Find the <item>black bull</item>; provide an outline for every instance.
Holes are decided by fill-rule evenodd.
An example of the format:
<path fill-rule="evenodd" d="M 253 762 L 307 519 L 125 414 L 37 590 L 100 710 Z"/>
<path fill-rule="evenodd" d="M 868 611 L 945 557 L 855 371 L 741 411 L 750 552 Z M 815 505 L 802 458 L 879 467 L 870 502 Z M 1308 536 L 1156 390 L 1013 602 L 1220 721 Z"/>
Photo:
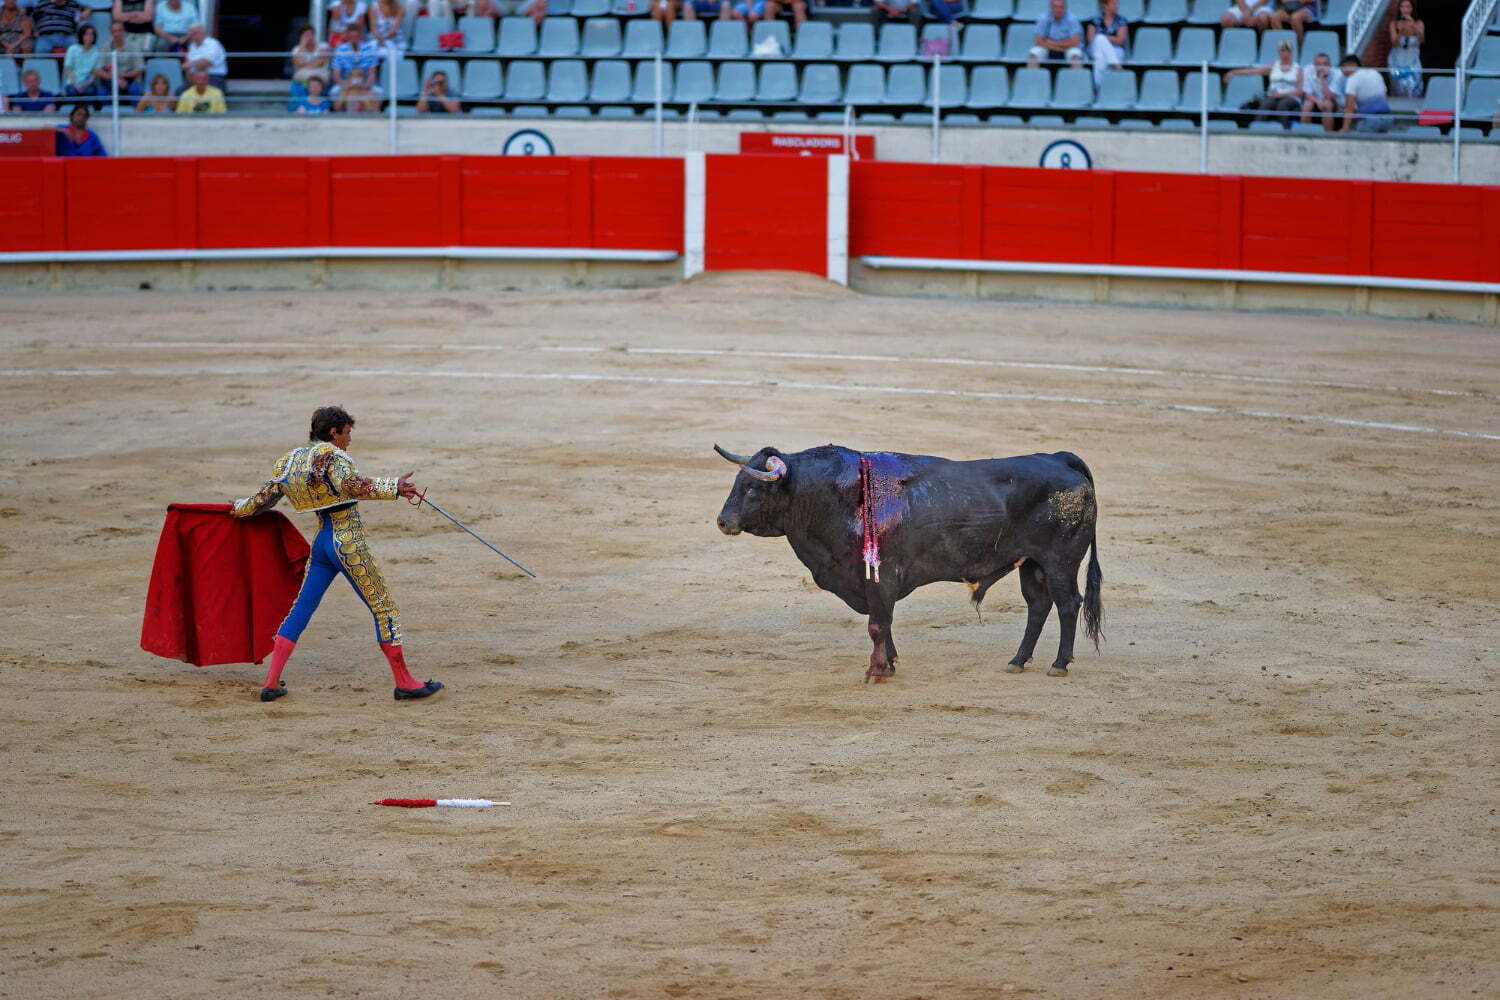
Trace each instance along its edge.
<path fill-rule="evenodd" d="M 1091 470 L 1071 452 L 961 462 L 928 456 L 882 453 L 864 454 L 883 493 L 875 516 L 882 562 L 878 580 L 869 578 L 863 558 L 861 454 L 832 444 L 787 455 L 769 446 L 746 458 L 716 447 L 716 452 L 742 468 L 718 518 L 718 527 L 729 536 L 744 531 L 762 537 L 785 536 L 819 587 L 838 596 L 857 613 L 869 616 L 868 631 L 874 646 L 866 678 L 879 681 L 894 674 L 897 655 L 891 632 L 894 605 L 919 587 L 939 581 L 963 582 L 970 588 L 976 609 L 993 583 L 1017 568 L 1028 610 L 1025 634 L 1006 671 L 1019 673 L 1028 662 L 1052 606 L 1058 607 L 1060 647 L 1048 675 L 1064 676 L 1072 659 L 1078 613 L 1082 611 L 1086 635 L 1098 646 L 1102 627 L 1101 574 L 1095 543 L 1096 504 Z M 1092 549 L 1084 595 L 1080 597 L 1076 578 L 1084 555 Z"/>

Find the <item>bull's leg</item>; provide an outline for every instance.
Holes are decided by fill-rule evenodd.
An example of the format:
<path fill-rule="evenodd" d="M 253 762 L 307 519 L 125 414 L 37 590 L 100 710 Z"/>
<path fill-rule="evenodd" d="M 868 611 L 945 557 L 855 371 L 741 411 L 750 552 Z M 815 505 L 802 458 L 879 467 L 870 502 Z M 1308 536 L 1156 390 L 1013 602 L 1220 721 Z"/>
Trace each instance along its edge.
<path fill-rule="evenodd" d="M 866 674 L 866 682 L 881 682 L 895 673 L 897 656 L 892 635 L 893 606 L 881 598 L 878 584 L 872 582 L 869 587 L 869 618 L 867 628 L 873 645 L 869 667 Z"/>
<path fill-rule="evenodd" d="M 1035 561 L 1022 566 L 1019 572 L 1022 594 L 1027 603 L 1027 625 L 1018 651 L 1005 668 L 1006 672 L 1020 673 L 1032 657 L 1039 636 L 1052 607 L 1053 601 L 1045 581 L 1045 576 L 1040 566 Z"/>
<path fill-rule="evenodd" d="M 1057 607 L 1060 627 L 1060 640 L 1057 658 L 1047 672 L 1048 676 L 1067 676 L 1068 665 L 1072 660 L 1078 613 L 1082 602 L 1076 583 L 1077 569 L 1076 563 L 1070 570 L 1060 570 L 1056 567 L 1050 567 L 1047 573 L 1047 585 L 1053 600 Z"/>

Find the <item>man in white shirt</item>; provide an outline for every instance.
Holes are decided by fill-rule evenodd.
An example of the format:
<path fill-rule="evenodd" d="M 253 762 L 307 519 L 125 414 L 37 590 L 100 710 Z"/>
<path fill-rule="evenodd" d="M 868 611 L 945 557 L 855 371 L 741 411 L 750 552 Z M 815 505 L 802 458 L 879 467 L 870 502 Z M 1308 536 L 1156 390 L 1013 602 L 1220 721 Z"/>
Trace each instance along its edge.
<path fill-rule="evenodd" d="M 1363 67 L 1360 59 L 1352 53 L 1342 57 L 1341 67 L 1345 80 L 1344 118 L 1340 131 L 1388 132 L 1392 125 L 1391 110 L 1387 100 L 1385 82 L 1377 71 Z"/>
<path fill-rule="evenodd" d="M 1330 57 L 1325 53 L 1317 53 L 1312 64 L 1305 66 L 1303 70 L 1302 87 L 1304 94 L 1301 119 L 1302 124 L 1310 124 L 1316 114 L 1325 131 L 1333 131 L 1337 126 L 1336 113 L 1344 107 L 1344 74 L 1332 67 Z"/>
<path fill-rule="evenodd" d="M 208 72 L 210 85 L 223 91 L 227 77 L 227 55 L 221 43 L 216 39 L 208 36 L 205 25 L 198 23 L 191 27 L 188 37 L 188 43 L 183 62 L 184 75 L 189 76 L 194 69 L 202 69 Z"/>

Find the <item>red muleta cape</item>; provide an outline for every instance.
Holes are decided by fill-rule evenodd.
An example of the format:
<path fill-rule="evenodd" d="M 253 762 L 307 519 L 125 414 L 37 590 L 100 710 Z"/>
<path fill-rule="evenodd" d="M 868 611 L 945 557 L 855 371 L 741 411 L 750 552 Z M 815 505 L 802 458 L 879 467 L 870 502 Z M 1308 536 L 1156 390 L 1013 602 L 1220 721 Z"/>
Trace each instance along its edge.
<path fill-rule="evenodd" d="M 232 517 L 230 504 L 171 504 L 160 538 L 148 590 L 140 646 L 151 653 L 201 666 L 226 663 L 260 662 L 271 652 L 276 631 L 296 599 L 311 548 L 288 518 L 274 511 L 243 520 Z"/>

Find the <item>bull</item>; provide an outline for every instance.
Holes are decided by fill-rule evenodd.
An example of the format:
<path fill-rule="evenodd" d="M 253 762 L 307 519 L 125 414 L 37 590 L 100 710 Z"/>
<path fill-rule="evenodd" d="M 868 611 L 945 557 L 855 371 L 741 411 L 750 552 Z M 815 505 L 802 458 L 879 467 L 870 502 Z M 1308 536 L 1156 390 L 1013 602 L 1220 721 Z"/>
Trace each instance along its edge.
<path fill-rule="evenodd" d="M 1086 635 L 1098 649 L 1103 627 L 1102 578 L 1096 547 L 1097 507 L 1092 474 L 1081 458 L 1069 452 L 969 461 L 893 453 L 860 453 L 832 444 L 789 454 L 768 446 L 748 457 L 727 452 L 715 444 L 715 451 L 740 469 L 716 522 L 725 535 L 785 536 L 816 584 L 868 619 L 867 629 L 873 646 L 865 681 L 881 682 L 894 674 L 898 655 L 891 632 L 895 604 L 921 586 L 945 580 L 967 584 L 976 612 L 990 587 L 1015 569 L 1028 612 L 1022 642 L 1005 671 L 1018 674 L 1030 660 L 1042 628 L 1055 605 L 1060 628 L 1059 648 L 1047 675 L 1066 676 L 1073 657 L 1078 615 L 1082 613 Z M 1083 596 L 1077 588 L 1078 570 L 1086 553 L 1090 556 Z"/>

